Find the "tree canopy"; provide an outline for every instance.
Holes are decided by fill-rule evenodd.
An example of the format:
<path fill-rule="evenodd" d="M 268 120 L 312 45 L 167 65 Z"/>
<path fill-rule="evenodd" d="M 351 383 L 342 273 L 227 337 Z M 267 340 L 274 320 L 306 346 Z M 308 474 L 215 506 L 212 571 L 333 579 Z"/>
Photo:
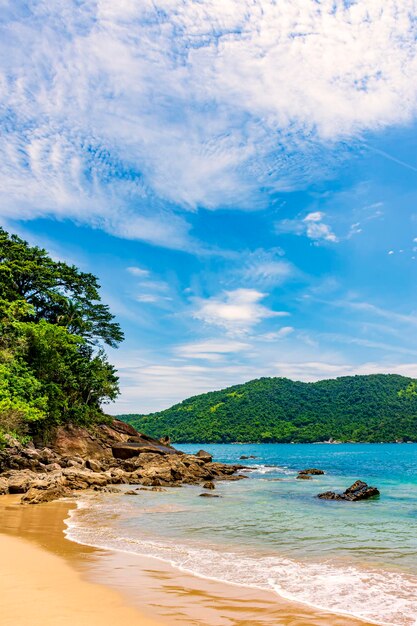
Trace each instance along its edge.
<path fill-rule="evenodd" d="M 400 440 L 417 441 L 417 386 L 413 379 L 397 375 L 379 375 L 353 376 L 310 383 L 297 382 L 284 378 L 263 378 L 229 388 L 192 397 L 164 411 L 147 415 L 122 415 L 118 416 L 153 437 L 168 435 L 175 442 L 203 443 L 254 442 L 313 442 L 333 439 L 344 441 L 386 442 Z"/>
<path fill-rule="evenodd" d="M 54 425 L 69 421 L 88 423 L 102 417 L 101 404 L 114 399 L 118 393 L 118 380 L 114 367 L 108 363 L 104 349 L 105 345 L 117 347 L 124 335 L 107 306 L 101 302 L 97 278 L 92 274 L 82 272 L 74 266 L 52 259 L 44 249 L 32 246 L 17 236 L 0 229 L 0 433 L 13 432 L 18 435 L 44 432 Z"/>

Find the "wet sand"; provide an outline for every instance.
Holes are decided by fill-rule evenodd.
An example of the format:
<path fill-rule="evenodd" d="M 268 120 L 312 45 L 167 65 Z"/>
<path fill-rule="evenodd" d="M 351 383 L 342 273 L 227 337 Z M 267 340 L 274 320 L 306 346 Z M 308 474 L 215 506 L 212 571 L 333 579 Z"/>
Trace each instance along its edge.
<path fill-rule="evenodd" d="M 58 502 L 35 506 L 20 506 L 18 497 L 4 495 L 0 500 L 0 548 L 1 552 L 0 575 L 2 598 L 0 605 L 0 623 L 4 626 L 66 626 L 72 624 L 83 626 L 111 626 L 121 623 L 138 626 L 273 626 L 364 626 L 365 622 L 324 612 L 314 611 L 303 605 L 284 601 L 274 594 L 204 579 L 182 572 L 157 559 L 108 550 L 102 550 L 79 545 L 64 538 L 65 520 L 74 503 Z"/>

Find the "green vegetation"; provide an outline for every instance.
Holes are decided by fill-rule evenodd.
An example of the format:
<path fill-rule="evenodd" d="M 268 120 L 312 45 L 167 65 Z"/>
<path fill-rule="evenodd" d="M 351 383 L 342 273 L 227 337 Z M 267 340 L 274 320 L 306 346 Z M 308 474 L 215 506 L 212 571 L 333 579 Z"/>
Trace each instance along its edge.
<path fill-rule="evenodd" d="M 0 444 L 5 433 L 13 433 L 20 437 L 36 434 L 44 435 L 53 426 L 67 421 L 88 424 L 104 417 L 100 405 L 115 398 L 118 393 L 118 380 L 114 368 L 108 363 L 103 347 L 105 343 L 115 348 L 123 338 L 123 334 L 106 305 L 101 304 L 97 279 L 92 274 L 80 272 L 76 267 L 52 259 L 45 250 L 31 246 L 15 235 L 10 235 L 0 228 Z"/>
<path fill-rule="evenodd" d="M 417 441 L 417 404 L 416 383 L 412 379 L 397 375 L 371 375 L 346 377 L 310 383 L 295 382 L 284 378 L 263 378 L 230 388 L 193 397 L 164 411 L 148 415 L 124 415 L 118 416 L 153 437 L 168 435 L 174 442 L 213 442 L 312 442 L 333 439 L 342 441 L 373 442 L 404 440 Z"/>

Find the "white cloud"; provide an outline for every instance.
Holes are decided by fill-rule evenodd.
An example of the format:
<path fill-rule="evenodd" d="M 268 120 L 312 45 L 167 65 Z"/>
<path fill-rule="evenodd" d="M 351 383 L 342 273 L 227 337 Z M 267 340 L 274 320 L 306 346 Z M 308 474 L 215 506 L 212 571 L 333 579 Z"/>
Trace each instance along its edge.
<path fill-rule="evenodd" d="M 354 141 L 362 133 L 408 122 L 417 114 L 417 50 L 414 27 L 415 0 L 386 0 L 383 4 L 368 0 L 353 3 L 309 0 L 254 1 L 250 0 L 208 0 L 204 2 L 176 0 L 128 1 L 98 0 L 94 3 L 5 0 L 2 4 L 4 19 L 0 47 L 0 89 L 3 114 L 0 153 L 1 217 L 29 220 L 37 216 L 69 218 L 119 236 L 170 247 L 195 250 L 186 220 L 171 211 L 172 203 L 185 210 L 231 206 L 252 209 L 266 204 L 258 190 L 285 191 L 324 176 L 344 155 L 339 139 Z M 313 239 L 335 241 L 333 234 L 322 221 L 308 223 Z"/>
<path fill-rule="evenodd" d="M 322 221 L 325 217 L 325 213 L 318 211 L 309 213 L 303 218 L 289 219 L 281 220 L 275 224 L 275 229 L 277 233 L 291 233 L 297 235 L 304 235 L 315 241 L 326 241 L 334 243 L 339 241 L 329 225 Z"/>
<path fill-rule="evenodd" d="M 126 268 L 129 273 L 137 277 L 143 278 L 149 276 L 150 273 L 149 270 L 134 266 L 133 266 Z"/>
<path fill-rule="evenodd" d="M 222 327 L 232 333 L 246 333 L 254 326 L 266 318 L 289 315 L 288 313 L 274 311 L 259 303 L 267 295 L 254 289 L 246 289 L 242 288 L 231 291 L 225 291 L 219 296 L 215 296 L 207 299 L 195 298 L 195 303 L 196 307 L 193 314 L 193 317 L 206 323 Z"/>

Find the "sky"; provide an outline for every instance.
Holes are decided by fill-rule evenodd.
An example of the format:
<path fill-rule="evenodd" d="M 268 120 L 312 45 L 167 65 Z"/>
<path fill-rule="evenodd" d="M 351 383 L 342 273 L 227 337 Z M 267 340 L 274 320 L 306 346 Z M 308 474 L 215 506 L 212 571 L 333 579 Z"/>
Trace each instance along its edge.
<path fill-rule="evenodd" d="M 281 376 L 308 381 L 353 374 L 394 373 L 417 377 L 417 10 L 416 0 L 68 0 L 0 0 L 0 224 L 58 257 L 98 276 L 103 296 L 125 331 L 125 343 L 108 355 L 120 372 L 120 400 L 105 409 L 112 413 L 145 413 L 165 408 L 189 396 L 264 376 Z"/>

